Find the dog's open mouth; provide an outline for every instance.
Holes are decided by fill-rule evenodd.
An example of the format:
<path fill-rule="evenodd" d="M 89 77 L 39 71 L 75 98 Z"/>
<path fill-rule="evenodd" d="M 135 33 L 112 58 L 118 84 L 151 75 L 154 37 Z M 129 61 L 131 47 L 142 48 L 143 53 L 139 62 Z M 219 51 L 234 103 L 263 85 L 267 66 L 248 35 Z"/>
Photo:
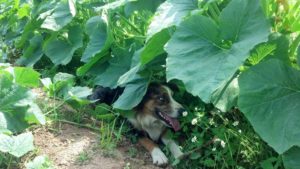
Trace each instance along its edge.
<path fill-rule="evenodd" d="M 159 111 L 156 111 L 157 117 L 158 115 L 161 120 L 162 120 L 168 125 L 172 128 L 173 128 L 174 131 L 176 131 L 180 130 L 180 125 L 179 121 L 175 118 L 171 117 L 167 114 L 163 112 Z"/>

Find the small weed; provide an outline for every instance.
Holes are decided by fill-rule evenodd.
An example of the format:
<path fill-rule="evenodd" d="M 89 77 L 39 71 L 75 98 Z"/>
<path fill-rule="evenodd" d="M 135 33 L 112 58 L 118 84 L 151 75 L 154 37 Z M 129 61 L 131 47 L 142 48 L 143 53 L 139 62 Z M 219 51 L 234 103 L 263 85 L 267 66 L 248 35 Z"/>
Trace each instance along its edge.
<path fill-rule="evenodd" d="M 130 147 L 128 151 L 128 155 L 132 158 L 135 158 L 137 155 L 138 150 L 136 148 L 132 147 Z"/>
<path fill-rule="evenodd" d="M 127 164 L 126 162 L 126 166 L 122 169 L 131 169 L 129 161 Z"/>
<path fill-rule="evenodd" d="M 79 154 L 76 159 L 76 163 L 78 163 L 80 165 L 86 164 L 89 160 L 90 162 L 91 156 L 88 152 L 84 151 L 80 153 Z"/>
<path fill-rule="evenodd" d="M 118 119 L 118 115 L 113 121 L 109 123 L 107 122 L 101 122 L 100 134 L 100 147 L 104 149 L 111 149 L 116 147 L 118 143 L 122 138 L 122 136 L 123 126 L 125 121 L 122 122 L 120 127 L 118 128 L 116 127 L 116 123 Z"/>

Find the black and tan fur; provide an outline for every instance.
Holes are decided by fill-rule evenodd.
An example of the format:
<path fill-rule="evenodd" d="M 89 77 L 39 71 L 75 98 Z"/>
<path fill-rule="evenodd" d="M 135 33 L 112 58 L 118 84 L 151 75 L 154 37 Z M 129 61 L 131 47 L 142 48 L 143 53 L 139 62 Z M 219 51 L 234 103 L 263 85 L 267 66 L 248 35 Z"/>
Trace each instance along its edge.
<path fill-rule="evenodd" d="M 156 142 L 160 140 L 170 149 L 175 158 L 178 158 L 182 153 L 175 141 L 167 137 L 166 131 L 171 129 L 172 127 L 174 131 L 179 129 L 178 122 L 176 119 L 184 110 L 182 106 L 172 98 L 172 91 L 166 86 L 157 83 L 153 83 L 149 85 L 149 86 L 147 91 L 140 104 L 133 109 L 136 112 L 134 116 L 128 119 L 134 127 L 138 130 L 143 131 L 147 133 L 148 137 L 143 137 L 139 139 L 139 143 L 148 150 L 151 154 L 154 164 L 161 166 L 165 165 L 169 162 L 165 155 L 157 145 Z"/>

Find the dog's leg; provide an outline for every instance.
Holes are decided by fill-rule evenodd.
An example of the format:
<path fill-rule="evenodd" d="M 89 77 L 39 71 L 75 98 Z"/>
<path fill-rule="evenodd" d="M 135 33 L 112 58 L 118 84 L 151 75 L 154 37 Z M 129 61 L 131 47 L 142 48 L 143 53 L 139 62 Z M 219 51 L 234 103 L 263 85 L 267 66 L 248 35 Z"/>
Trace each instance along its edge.
<path fill-rule="evenodd" d="M 167 146 L 175 158 L 177 158 L 181 156 L 183 154 L 179 147 L 173 139 L 169 138 L 168 138 L 167 134 L 163 134 L 162 138 L 161 139 L 163 143 Z"/>
<path fill-rule="evenodd" d="M 148 138 L 144 137 L 139 139 L 139 143 L 148 150 L 151 154 L 153 162 L 153 164 L 161 166 L 166 165 L 168 163 L 168 159 L 167 158 L 163 152 L 161 150 L 153 141 Z"/>

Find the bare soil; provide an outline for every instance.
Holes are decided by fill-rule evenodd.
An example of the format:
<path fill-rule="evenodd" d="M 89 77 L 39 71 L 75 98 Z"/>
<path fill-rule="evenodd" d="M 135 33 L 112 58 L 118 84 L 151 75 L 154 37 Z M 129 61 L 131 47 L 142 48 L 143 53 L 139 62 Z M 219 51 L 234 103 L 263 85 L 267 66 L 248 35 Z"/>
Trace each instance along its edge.
<path fill-rule="evenodd" d="M 56 169 L 159 169 L 161 168 L 152 164 L 152 160 L 150 155 L 144 148 L 137 144 L 133 144 L 125 138 L 122 138 L 121 144 L 107 154 L 107 150 L 101 149 L 99 145 L 99 141 L 102 136 L 86 128 L 80 128 L 76 126 L 64 123 L 60 123 L 52 128 L 49 125 L 43 126 L 33 130 L 35 147 L 38 149 L 37 155 L 47 155 Z M 60 101 L 51 99 L 46 100 L 47 96 L 42 89 L 38 88 L 33 90 L 33 91 L 37 96 L 40 105 L 47 103 L 47 106 L 53 107 L 60 104 Z M 69 114 L 77 111 L 65 104 L 60 110 L 61 113 L 65 113 Z M 84 160 L 80 160 L 80 156 L 84 156 Z M 167 165 L 166 169 L 171 169 L 173 168 Z M 130 152 L 134 149 L 134 153 Z"/>
<path fill-rule="evenodd" d="M 152 160 L 149 153 L 144 150 L 143 148 L 136 144 L 132 144 L 124 138 L 122 142 L 114 151 L 112 155 L 107 155 L 104 150 L 100 149 L 98 145 L 98 141 L 100 136 L 93 132 L 87 129 L 83 128 L 79 128 L 75 126 L 67 124 L 62 124 L 59 128 L 59 130 L 54 132 L 49 129 L 45 127 L 37 129 L 33 131 L 35 139 L 35 146 L 37 147 L 39 155 L 46 155 L 52 160 L 53 164 L 56 169 L 123 169 L 129 165 L 130 169 L 160 169 L 152 164 Z M 130 149 L 137 149 L 135 157 L 131 157 Z M 86 154 L 87 158 L 86 160 L 78 160 L 82 154 Z M 171 169 L 171 166 L 166 168 Z"/>

